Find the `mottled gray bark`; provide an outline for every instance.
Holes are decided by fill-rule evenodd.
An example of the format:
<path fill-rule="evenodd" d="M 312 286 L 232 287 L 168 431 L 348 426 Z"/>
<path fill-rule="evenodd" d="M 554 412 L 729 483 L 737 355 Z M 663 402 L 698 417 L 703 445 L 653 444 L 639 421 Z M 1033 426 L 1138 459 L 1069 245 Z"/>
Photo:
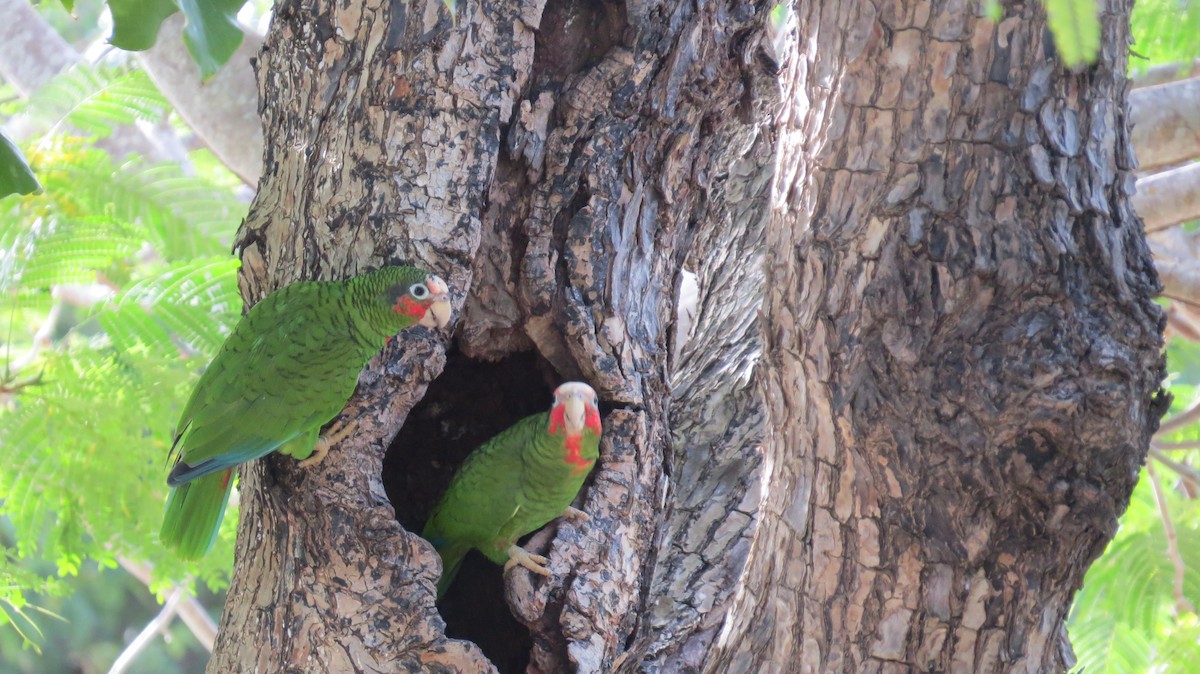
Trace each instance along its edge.
<path fill-rule="evenodd" d="M 767 26 L 768 3 L 468 3 L 455 29 L 439 3 L 283 3 L 258 66 L 268 135 L 259 197 L 239 237 L 245 295 L 252 300 L 293 278 L 341 276 L 399 258 L 424 264 L 451 280 L 460 310 L 448 357 L 440 335 L 407 333 L 369 367 L 343 419 L 360 419 L 359 433 L 311 472 L 274 457 L 246 469 L 237 566 L 210 671 L 486 671 L 483 650 L 446 636 L 431 596 L 439 562 L 430 548 L 395 522 L 384 483 L 402 521 L 416 529 L 437 491 L 379 470 L 388 440 L 409 420 L 387 461 L 444 477 L 460 457 L 457 438 L 482 417 L 502 416 L 508 398 L 567 379 L 585 379 L 600 392 L 606 429 L 597 470 L 580 503 L 591 520 L 548 527 L 529 543 L 550 556 L 549 582 L 515 569 L 506 579 L 508 607 L 526 627 L 446 616 L 451 630 L 521 645 L 517 656 L 477 637 L 503 671 L 1058 671 L 1070 658 L 1061 621 L 1087 566 L 1113 532 L 1157 419 L 1161 317 L 1149 299 L 1158 286 L 1128 194 L 1132 181 L 1123 71 L 1128 4 L 1108 6 L 1104 61 L 1085 76 L 1067 74 L 1049 56 L 1039 10 L 1027 6 L 994 27 L 948 1 L 882 6 L 856 0 L 798 6 L 782 29 Z M 696 279 L 695 306 L 678 303 L 684 277 Z M 492 616 L 482 594 L 469 610 Z M 437 375 L 470 392 L 440 389 Z"/>
<path fill-rule="evenodd" d="M 797 170 L 779 177 L 780 206 L 770 228 L 762 392 L 768 401 L 764 483 L 770 484 L 747 575 L 725 623 L 730 636 L 708 668 L 712 671 L 1059 672 L 1073 663 L 1063 620 L 1087 568 L 1113 534 L 1166 401 L 1156 393 L 1162 376 L 1161 313 L 1150 299 L 1159 287 L 1129 194 L 1133 180 L 1124 73 L 1128 1 L 1101 3 L 1106 38 L 1099 62 L 1084 75 L 1066 74 L 1053 58 L 1038 8 L 1009 9 L 998 29 L 969 15 L 959 3 L 899 4 L 843 3 L 837 16 L 810 7 L 797 16 L 802 53 L 784 67 L 788 93 L 800 102 L 784 113 L 781 164 Z"/>

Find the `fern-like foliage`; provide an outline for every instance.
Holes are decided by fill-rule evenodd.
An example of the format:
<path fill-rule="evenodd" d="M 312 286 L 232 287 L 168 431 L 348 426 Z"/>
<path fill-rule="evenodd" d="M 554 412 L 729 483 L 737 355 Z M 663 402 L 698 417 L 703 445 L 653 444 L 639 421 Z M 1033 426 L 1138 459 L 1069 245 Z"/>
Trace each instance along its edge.
<path fill-rule="evenodd" d="M 1078 659 L 1077 671 L 1096 672 L 1195 672 L 1193 663 L 1200 662 L 1200 631 L 1194 611 L 1176 616 L 1174 588 L 1175 567 L 1167 554 L 1167 539 L 1149 475 L 1143 474 L 1128 510 L 1122 519 L 1121 529 L 1104 554 L 1089 570 L 1083 589 L 1077 594 L 1069 624 L 1070 637 Z M 1194 606 L 1200 599 L 1200 515 L 1194 505 L 1175 489 L 1164 490 L 1172 514 L 1180 555 L 1188 563 L 1184 578 L 1184 595 Z M 1170 476 L 1159 475 L 1166 487 L 1174 486 Z"/>
<path fill-rule="evenodd" d="M 43 182 L 43 194 L 0 199 L 0 328 L 5 336 L 0 402 L 0 512 L 12 522 L 16 543 L 0 548 L 0 618 L 32 639 L 37 624 L 29 618 L 25 593 L 61 590 L 57 580 L 7 563 L 7 559 L 34 557 L 52 561 L 59 577 L 76 573 L 86 560 L 113 567 L 118 556 L 152 563 L 160 586 L 196 576 L 215 589 L 226 583 L 237 513 L 232 509 L 214 551 L 198 564 L 185 564 L 159 545 L 157 533 L 166 496 L 165 465 L 174 424 L 197 377 L 234 324 L 242 306 L 236 284 L 237 261 L 227 254 L 232 233 L 247 209 L 227 187 L 185 173 L 177 166 L 115 160 L 92 143 L 118 123 L 161 118 L 166 105 L 143 74 L 135 71 L 79 69 L 57 79 L 30 102 L 25 111 L 56 133 L 27 143 L 23 149 Z M 35 333 L 57 315 L 53 331 L 41 331 L 49 346 L 35 349 Z M 37 354 L 11 373 L 21 354 Z"/>
<path fill-rule="evenodd" d="M 1133 46 L 1134 57 L 1130 60 L 1131 69 L 1136 71 L 1152 65 L 1175 62 L 1185 66 L 1200 55 L 1200 3 L 1195 0 L 1140 0 L 1134 4 L 1131 19 L 1131 31 L 1135 39 Z"/>
<path fill-rule="evenodd" d="M 38 644 L 41 633 L 36 617 L 47 614 L 38 607 L 28 601 L 25 595 L 30 591 L 42 594 L 61 594 L 64 588 L 62 582 L 55 578 L 47 578 L 19 565 L 13 563 L 11 556 L 4 551 L 0 551 L 0 627 L 10 626 L 22 640 L 27 645 L 40 653 Z"/>
<path fill-rule="evenodd" d="M 63 131 L 62 126 L 68 125 L 77 131 L 100 138 L 107 137 L 116 127 L 132 124 L 139 120 L 154 121 L 162 119 L 171 107 L 143 71 L 134 69 L 96 68 L 80 65 L 71 68 L 55 77 L 32 96 L 27 103 L 26 114 L 49 125 L 48 135 L 57 135 Z"/>

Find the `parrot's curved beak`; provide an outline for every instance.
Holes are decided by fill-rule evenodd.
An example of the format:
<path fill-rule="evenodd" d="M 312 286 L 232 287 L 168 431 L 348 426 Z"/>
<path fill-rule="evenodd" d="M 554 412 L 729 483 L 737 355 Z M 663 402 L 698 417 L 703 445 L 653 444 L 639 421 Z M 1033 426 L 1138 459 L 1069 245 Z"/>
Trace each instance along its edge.
<path fill-rule="evenodd" d="M 586 419 L 586 407 L 585 403 L 581 398 L 574 396 L 570 396 L 564 402 L 564 418 L 568 435 L 577 435 L 582 433 Z"/>
<path fill-rule="evenodd" d="M 581 382 L 568 382 L 559 386 L 555 391 L 555 405 L 562 407 L 562 421 L 569 436 L 576 436 L 582 433 L 588 424 L 589 414 L 594 413 L 598 421 L 598 412 L 594 409 L 596 398 L 595 391 L 589 386 Z"/>
<path fill-rule="evenodd" d="M 433 294 L 432 301 L 429 308 L 419 322 L 420 325 L 430 328 L 444 328 L 450 321 L 452 317 L 452 308 L 449 298 L 449 290 L 447 284 L 436 275 L 431 275 L 426 278 L 426 285 Z"/>

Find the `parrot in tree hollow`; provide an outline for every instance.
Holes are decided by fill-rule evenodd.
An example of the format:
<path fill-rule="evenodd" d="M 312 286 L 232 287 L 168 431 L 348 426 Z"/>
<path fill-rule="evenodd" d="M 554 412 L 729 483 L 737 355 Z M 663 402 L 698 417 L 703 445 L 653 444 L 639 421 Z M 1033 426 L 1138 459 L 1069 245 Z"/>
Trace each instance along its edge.
<path fill-rule="evenodd" d="M 587 515 L 570 507 L 597 458 L 601 428 L 597 394 L 588 384 L 568 381 L 555 390 L 552 410 L 522 419 L 475 450 L 463 463 L 424 527 L 422 535 L 435 546 L 443 562 L 443 573 L 438 585 L 439 600 L 453 580 L 465 554 L 473 547 L 506 570 L 518 564 L 539 575 L 550 576 L 545 557 L 527 552 L 516 541 L 560 515 L 586 520 Z"/>
<path fill-rule="evenodd" d="M 192 392 L 176 428 L 170 457 L 175 461 L 166 482 L 172 488 L 160 532 L 161 541 L 187 559 L 199 559 L 213 546 L 230 492 L 233 467 L 277 450 L 302 461 L 301 466 L 318 463 L 332 445 L 350 432 L 352 424 L 318 441 L 319 429 L 337 415 L 354 392 L 361 369 L 398 331 L 414 325 L 443 328 L 452 317 L 447 285 L 437 276 L 413 267 L 390 266 L 346 280 L 296 282 L 268 296 L 251 308 L 230 334 Z"/>

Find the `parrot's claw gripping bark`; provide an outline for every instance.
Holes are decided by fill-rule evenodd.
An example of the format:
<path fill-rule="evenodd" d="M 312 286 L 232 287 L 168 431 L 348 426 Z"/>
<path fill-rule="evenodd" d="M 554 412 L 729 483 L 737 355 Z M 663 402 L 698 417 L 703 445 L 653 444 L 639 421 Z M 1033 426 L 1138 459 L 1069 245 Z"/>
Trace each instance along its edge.
<path fill-rule="evenodd" d="M 548 562 L 548 558 L 535 554 L 529 552 L 517 545 L 511 545 L 508 550 L 509 559 L 504 566 L 504 572 L 506 573 L 513 567 L 519 565 L 536 574 L 547 577 L 552 575 L 548 568 L 545 566 Z"/>
<path fill-rule="evenodd" d="M 590 520 L 590 516 L 585 512 L 569 505 L 564 511 L 561 516 L 571 521 L 578 523 L 586 522 Z"/>
<path fill-rule="evenodd" d="M 308 468 L 320 464 L 329 452 L 329 448 L 341 441 L 353 431 L 354 424 L 348 422 L 333 432 L 325 436 L 319 438 L 310 456 L 299 463 L 299 468 Z"/>
<path fill-rule="evenodd" d="M 299 468 L 308 468 L 320 464 L 328 454 L 330 443 L 324 436 L 318 439 L 311 455 L 306 459 L 299 462 Z"/>

